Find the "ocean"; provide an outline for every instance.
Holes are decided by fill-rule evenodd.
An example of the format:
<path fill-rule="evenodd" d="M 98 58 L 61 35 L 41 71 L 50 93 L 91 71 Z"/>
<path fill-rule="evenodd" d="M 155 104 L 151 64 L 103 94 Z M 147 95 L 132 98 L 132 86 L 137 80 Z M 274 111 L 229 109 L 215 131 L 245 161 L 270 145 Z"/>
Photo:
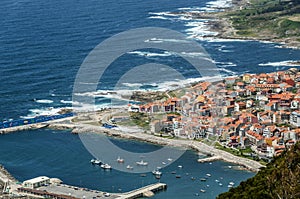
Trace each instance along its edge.
<path fill-rule="evenodd" d="M 73 86 L 77 72 L 87 55 L 100 43 L 118 33 L 135 28 L 152 27 L 162 27 L 178 31 L 195 40 L 207 51 L 223 76 L 230 76 L 251 73 L 269 72 L 288 69 L 285 61 L 299 60 L 300 50 L 281 48 L 280 44 L 266 42 L 210 39 L 202 39 L 203 35 L 215 34 L 205 30 L 205 21 L 188 18 L 177 13 L 183 11 L 198 12 L 202 10 L 213 11 L 208 1 L 202 0 L 179 0 L 175 1 L 167 0 L 162 1 L 154 0 L 149 1 L 131 0 L 110 1 L 100 0 L 54 0 L 50 1 L 28 0 L 1 0 L 0 5 L 0 117 L 2 121 L 46 114 L 53 114 L 65 107 L 71 107 Z M 88 161 L 92 158 L 83 146 L 79 138 L 75 135 L 69 135 L 69 132 L 48 130 L 38 130 L 1 136 L 0 161 L 9 171 L 21 181 L 30 178 L 42 175 L 61 178 L 66 183 L 97 189 L 109 191 L 127 191 L 156 181 L 151 175 L 142 178 L 137 174 L 120 173 L 114 170 L 110 172 L 104 172 L 90 165 Z M 198 164 L 194 161 L 199 157 L 192 151 L 187 151 L 178 161 L 165 169 L 161 180 L 168 183 L 169 187 L 167 191 L 158 194 L 154 198 L 189 198 L 198 197 L 195 193 L 199 193 L 201 198 L 212 198 L 228 189 L 226 185 L 227 181 L 233 181 L 237 183 L 254 175 L 253 173 L 228 169 L 228 163 L 218 161 L 211 164 Z M 153 51 L 146 49 L 141 49 L 135 53 L 124 56 L 113 65 L 129 67 L 144 63 L 159 62 L 166 64 L 172 64 L 180 70 L 186 78 L 196 78 L 194 71 L 190 70 L 183 62 L 167 52 Z M 99 91 L 106 92 L 113 89 L 116 82 L 122 74 L 117 70 L 112 70 L 98 87 Z M 119 96 L 101 95 L 96 100 L 98 108 L 109 106 L 112 98 L 119 98 Z M 150 149 L 154 149 L 159 146 L 129 141 L 121 141 L 125 148 L 138 148 L 141 144 Z M 208 172 L 214 177 L 205 183 L 190 180 L 191 174 L 198 178 Z M 179 164 L 183 164 L 182 179 L 176 179 L 170 172 L 176 169 Z M 170 85 L 166 82 L 158 82 L 153 87 L 158 89 L 162 88 L 167 89 Z M 218 186 L 214 181 L 223 177 L 225 187 Z M 126 84 L 124 89 L 135 88 L 140 85 Z M 206 185 L 206 194 L 198 192 Z M 219 5 L 228 1 L 220 0 Z M 145 87 L 152 88 L 150 84 Z"/>

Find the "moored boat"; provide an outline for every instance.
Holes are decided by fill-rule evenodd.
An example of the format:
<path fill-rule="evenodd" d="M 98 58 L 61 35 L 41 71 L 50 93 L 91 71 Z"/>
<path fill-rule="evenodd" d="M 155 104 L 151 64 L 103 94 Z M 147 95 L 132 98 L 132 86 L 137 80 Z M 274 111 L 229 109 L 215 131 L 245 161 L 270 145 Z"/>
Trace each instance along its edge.
<path fill-rule="evenodd" d="M 119 163 L 124 163 L 124 159 L 123 159 L 119 157 L 117 159 L 118 164 Z"/>
<path fill-rule="evenodd" d="M 110 164 L 104 163 L 106 164 L 102 164 L 100 167 L 104 169 L 108 169 L 106 170 L 112 169 L 112 166 L 108 165 Z"/>
<path fill-rule="evenodd" d="M 99 165 L 102 163 L 101 160 L 95 159 L 91 159 L 91 161 L 90 161 L 92 164 Z"/>
<path fill-rule="evenodd" d="M 149 163 L 142 160 L 135 163 L 138 165 L 143 166 L 147 166 L 148 164 Z"/>
<path fill-rule="evenodd" d="M 152 174 L 155 175 L 162 175 L 162 173 L 163 172 L 159 171 L 159 169 L 156 169 L 152 171 Z"/>

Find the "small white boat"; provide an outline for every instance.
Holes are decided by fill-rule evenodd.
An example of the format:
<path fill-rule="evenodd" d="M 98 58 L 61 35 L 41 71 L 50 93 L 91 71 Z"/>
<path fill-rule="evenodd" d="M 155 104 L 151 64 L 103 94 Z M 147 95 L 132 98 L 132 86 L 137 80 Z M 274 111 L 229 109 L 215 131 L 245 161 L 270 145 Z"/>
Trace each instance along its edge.
<path fill-rule="evenodd" d="M 143 166 L 147 166 L 148 164 L 148 162 L 145 162 L 142 160 L 135 163 L 138 165 Z"/>
<path fill-rule="evenodd" d="M 231 167 L 233 166 L 228 166 L 229 169 L 233 168 Z"/>
<path fill-rule="evenodd" d="M 219 183 L 219 186 L 223 186 L 223 184 L 221 183 Z"/>
<path fill-rule="evenodd" d="M 167 160 L 171 162 L 172 160 L 172 158 L 168 158 Z"/>
<path fill-rule="evenodd" d="M 100 165 L 101 164 L 101 160 L 96 159 L 92 159 L 90 162 L 93 164 Z"/>
<path fill-rule="evenodd" d="M 205 193 L 207 191 L 203 189 L 199 190 L 203 193 Z"/>
<path fill-rule="evenodd" d="M 235 183 L 233 182 L 228 182 L 230 183 L 228 184 L 233 186 Z"/>
<path fill-rule="evenodd" d="M 126 168 L 130 170 L 134 169 L 133 168 L 133 167 L 129 165 L 128 164 Z"/>
<path fill-rule="evenodd" d="M 178 169 L 179 167 L 180 169 L 184 167 L 182 165 L 178 165 Z"/>
<path fill-rule="evenodd" d="M 206 174 L 206 176 L 211 177 L 211 174 L 207 173 L 209 174 Z"/>
<path fill-rule="evenodd" d="M 152 174 L 155 175 L 162 175 L 162 173 L 163 172 L 159 171 L 159 169 L 156 169 L 152 171 Z"/>
<path fill-rule="evenodd" d="M 233 186 L 229 184 L 227 187 L 230 188 L 234 187 Z"/>
<path fill-rule="evenodd" d="M 215 182 L 219 183 L 219 180 L 216 179 Z"/>
<path fill-rule="evenodd" d="M 119 157 L 117 159 L 118 164 L 119 163 L 124 163 L 124 159 L 123 159 Z"/>
<path fill-rule="evenodd" d="M 163 165 L 166 165 L 166 162 L 162 162 Z"/>
<path fill-rule="evenodd" d="M 100 167 L 104 169 L 112 169 L 112 167 L 108 164 L 102 164 Z"/>

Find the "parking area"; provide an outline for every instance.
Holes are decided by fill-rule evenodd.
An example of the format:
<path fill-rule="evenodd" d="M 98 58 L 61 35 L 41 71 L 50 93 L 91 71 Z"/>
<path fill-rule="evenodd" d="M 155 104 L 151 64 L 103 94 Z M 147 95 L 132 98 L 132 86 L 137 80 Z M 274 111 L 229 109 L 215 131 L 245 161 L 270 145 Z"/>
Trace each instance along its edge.
<path fill-rule="evenodd" d="M 91 190 L 86 188 L 81 188 L 79 187 L 62 184 L 54 185 L 56 184 L 49 184 L 51 185 L 39 187 L 39 190 L 44 191 L 45 189 L 45 191 L 58 194 L 62 194 L 84 199 L 84 198 L 89 199 L 103 198 L 112 199 L 120 197 L 120 195 L 114 194 L 110 194 L 103 192 L 95 190 Z"/>

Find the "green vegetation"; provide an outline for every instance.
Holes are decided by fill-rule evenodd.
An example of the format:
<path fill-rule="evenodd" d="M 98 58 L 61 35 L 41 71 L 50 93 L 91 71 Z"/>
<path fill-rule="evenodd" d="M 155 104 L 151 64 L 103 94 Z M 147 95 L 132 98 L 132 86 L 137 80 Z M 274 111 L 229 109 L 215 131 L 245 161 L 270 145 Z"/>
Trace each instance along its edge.
<path fill-rule="evenodd" d="M 217 198 L 220 199 L 232 199 L 239 198 L 237 199 L 260 198 L 266 198 L 264 199 L 273 198 L 300 198 L 300 141 L 288 151 L 284 153 L 280 156 L 276 158 L 268 164 L 266 168 L 262 168 L 257 174 L 257 175 L 240 184 L 237 188 L 231 188 L 228 192 L 220 194 Z"/>
<path fill-rule="evenodd" d="M 150 118 L 147 114 L 139 112 L 135 113 L 131 113 L 130 116 L 131 120 L 137 125 L 147 130 L 149 130 L 150 129 L 149 124 L 151 119 Z"/>
<path fill-rule="evenodd" d="M 232 11 L 226 14 L 230 19 L 234 28 L 237 30 L 236 33 L 237 35 L 245 37 L 255 37 L 267 39 L 275 39 L 291 37 L 296 37 L 296 38 L 300 36 L 300 1 L 298 0 L 291 1 L 285 0 L 252 0 L 249 4 L 245 5 L 242 9 Z"/>
<path fill-rule="evenodd" d="M 217 142 L 215 144 L 215 148 L 217 148 L 217 149 L 225 151 L 234 155 L 237 156 L 250 159 L 252 160 L 259 161 L 262 165 L 266 165 L 266 162 L 264 160 L 260 160 L 259 157 L 255 156 L 248 155 L 251 154 L 253 152 L 250 147 L 248 147 L 245 149 L 236 149 L 224 146 Z"/>

